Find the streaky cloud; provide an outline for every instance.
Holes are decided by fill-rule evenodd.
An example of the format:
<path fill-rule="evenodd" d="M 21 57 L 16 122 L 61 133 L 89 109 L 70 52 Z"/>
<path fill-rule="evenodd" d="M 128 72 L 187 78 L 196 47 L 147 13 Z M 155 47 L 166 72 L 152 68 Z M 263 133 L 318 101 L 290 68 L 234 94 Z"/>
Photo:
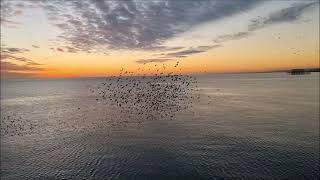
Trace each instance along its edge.
<path fill-rule="evenodd" d="M 221 47 L 221 45 L 219 44 L 214 44 L 216 45 L 206 46 L 202 46 L 192 47 L 188 49 L 169 53 L 162 53 L 161 56 L 160 56 L 156 58 L 142 59 L 135 61 L 138 63 L 142 63 L 142 64 L 154 62 L 164 62 L 174 60 L 177 58 L 184 58 L 194 54 L 203 53 L 201 52 L 206 52 L 207 50 Z"/>
<path fill-rule="evenodd" d="M 39 71 L 43 70 L 43 68 L 28 66 L 30 65 L 20 65 L 7 61 L 1 61 L 1 71 Z"/>
<path fill-rule="evenodd" d="M 290 22 L 298 20 L 305 11 L 310 7 L 317 5 L 319 5 L 319 1 L 315 2 L 303 3 L 297 3 L 287 8 L 282 9 L 278 11 L 274 12 L 267 17 L 264 17 L 252 20 L 252 21 L 248 28 L 249 28 L 249 31 L 253 31 L 264 28 L 265 27 L 273 24 L 286 22 Z"/>
<path fill-rule="evenodd" d="M 153 46 L 147 47 L 143 50 L 152 51 L 174 51 L 179 50 L 184 48 L 186 47 L 178 46 L 173 46 L 175 47 L 169 46 L 164 46 L 158 45 L 160 46 Z"/>
<path fill-rule="evenodd" d="M 185 57 L 190 55 L 195 54 L 201 53 L 207 51 L 207 50 L 221 47 L 221 45 L 219 44 L 214 44 L 216 45 L 208 46 L 199 46 L 194 48 L 190 48 L 186 50 L 179 51 L 171 53 L 169 53 L 165 54 L 165 57 Z"/>
<path fill-rule="evenodd" d="M 8 61 L 9 59 L 22 62 L 33 62 L 33 61 L 27 58 L 23 57 L 16 56 L 18 55 L 16 54 L 20 54 L 22 53 L 31 51 L 29 49 L 21 48 L 13 48 L 9 47 L 11 48 L 4 46 L 6 45 L 2 45 L 0 52 L 0 60 L 3 61 L 1 60 L 6 60 Z"/>
<path fill-rule="evenodd" d="M 29 66 L 33 66 L 44 65 L 39 63 L 33 62 L 27 62 L 26 65 Z"/>
<path fill-rule="evenodd" d="M 228 41 L 237 40 L 243 39 L 248 37 L 254 35 L 254 31 L 256 31 L 266 27 L 270 25 L 278 23 L 293 22 L 298 20 L 301 16 L 308 8 L 316 5 L 320 3 L 318 2 L 310 2 L 308 3 L 296 3 L 291 6 L 272 13 L 268 16 L 259 18 L 260 19 L 253 19 L 249 25 L 248 26 L 248 30 L 231 34 L 227 34 L 221 35 L 212 40 L 214 41 L 212 42 L 219 43 L 223 43 Z"/>
<path fill-rule="evenodd" d="M 231 34 L 229 34 L 221 35 L 214 39 L 213 42 L 217 43 L 221 43 L 234 40 L 238 40 L 249 37 L 249 36 L 253 34 L 252 32 L 246 31 L 247 32 L 243 31 L 245 32 L 239 32 Z"/>
<path fill-rule="evenodd" d="M 23 48 L 17 48 L 7 47 L 4 45 L 3 44 L 0 51 L 1 57 L 0 55 L 1 71 L 12 72 L 16 72 L 35 71 L 40 71 L 44 70 L 43 68 L 39 67 L 33 67 L 36 66 L 43 65 L 38 63 L 37 63 L 30 59 L 16 55 L 19 54 L 30 51 L 30 50 Z M 19 64 L 16 63 L 18 60 Z"/>
<path fill-rule="evenodd" d="M 67 46 L 65 47 L 67 51 L 67 52 L 72 53 L 77 53 L 78 51 L 78 49 L 71 47 Z"/>
<path fill-rule="evenodd" d="M 56 50 L 62 52 L 63 52 L 65 51 L 61 48 L 57 48 Z"/>
<path fill-rule="evenodd" d="M 141 59 L 136 61 L 137 63 L 142 64 L 152 63 L 157 62 L 157 63 L 169 61 L 173 60 L 175 59 L 165 58 L 152 58 L 148 59 Z"/>
<path fill-rule="evenodd" d="M 15 48 L 1 47 L 1 53 L 21 53 L 30 51 L 30 50 L 23 48 Z"/>

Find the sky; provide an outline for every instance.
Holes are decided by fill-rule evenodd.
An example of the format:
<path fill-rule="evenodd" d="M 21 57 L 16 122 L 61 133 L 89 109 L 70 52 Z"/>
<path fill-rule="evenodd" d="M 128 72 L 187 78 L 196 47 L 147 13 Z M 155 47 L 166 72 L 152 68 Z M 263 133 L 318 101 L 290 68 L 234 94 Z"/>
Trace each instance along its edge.
<path fill-rule="evenodd" d="M 121 0 L 115 1 L 103 0 L 1 0 L 1 78 L 54 77 L 90 77 L 116 75 L 122 67 L 138 76 L 140 67 L 152 67 L 157 64 L 166 66 L 168 71 L 178 71 L 182 73 L 221 73 L 244 72 L 258 72 L 282 70 L 297 68 L 319 68 L 319 0 L 277 0 L 273 1 L 249 0 L 200 0 L 196 1 L 186 0 Z M 179 61 L 179 69 L 172 68 Z M 149 74 L 156 69 L 150 68 Z"/>

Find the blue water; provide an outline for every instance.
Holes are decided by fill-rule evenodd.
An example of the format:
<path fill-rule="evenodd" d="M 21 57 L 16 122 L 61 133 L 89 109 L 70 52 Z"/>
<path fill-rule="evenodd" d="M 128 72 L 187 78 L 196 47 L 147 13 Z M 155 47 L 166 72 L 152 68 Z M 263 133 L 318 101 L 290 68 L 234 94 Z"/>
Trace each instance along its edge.
<path fill-rule="evenodd" d="M 319 72 L 308 75 L 294 76 L 283 73 L 260 73 L 258 74 L 216 74 L 197 77 L 200 99 L 193 102 L 193 107 L 176 113 L 173 119 L 159 117 L 151 120 L 130 121 L 130 116 L 121 113 L 121 109 L 104 102 L 96 101 L 96 95 L 91 93 L 89 89 L 94 87 L 101 82 L 102 78 L 61 79 L 18 81 L 1 81 L 1 179 L 194 179 L 319 179 Z"/>

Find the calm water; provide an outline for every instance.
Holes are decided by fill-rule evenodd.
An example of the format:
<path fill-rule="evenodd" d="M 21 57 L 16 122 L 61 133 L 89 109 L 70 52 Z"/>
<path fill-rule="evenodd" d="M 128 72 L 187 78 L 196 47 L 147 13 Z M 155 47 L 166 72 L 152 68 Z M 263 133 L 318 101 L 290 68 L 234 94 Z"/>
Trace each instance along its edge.
<path fill-rule="evenodd" d="M 275 178 L 319 179 L 319 74 L 293 76 L 283 73 L 274 73 L 270 74 L 233 74 L 197 76 L 201 101 L 194 101 L 194 107 L 177 113 L 172 120 L 161 118 L 139 122 L 121 121 L 125 115 L 119 113 L 119 108 L 97 101 L 95 95 L 88 90 L 102 80 L 97 78 L 77 79 L 1 82 L 1 111 L 2 123 L 12 120 L 27 128 L 15 129 L 2 127 L 1 148 L 1 179 L 164 179 L 271 179 Z M 10 120 L 3 119 L 10 115 Z"/>

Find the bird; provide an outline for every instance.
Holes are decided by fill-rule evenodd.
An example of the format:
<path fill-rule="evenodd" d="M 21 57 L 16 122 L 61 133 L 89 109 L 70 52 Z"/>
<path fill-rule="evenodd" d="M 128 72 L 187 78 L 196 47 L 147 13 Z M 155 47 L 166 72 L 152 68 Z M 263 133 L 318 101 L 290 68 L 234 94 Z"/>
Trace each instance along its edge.
<path fill-rule="evenodd" d="M 31 120 L 23 118 L 22 116 L 17 113 L 13 112 L 6 112 L 5 111 L 6 115 L 3 115 L 1 119 L 1 136 L 23 136 L 27 134 L 31 134 L 36 126 Z"/>
<path fill-rule="evenodd" d="M 162 63 L 162 67 L 154 64 L 156 74 L 148 75 L 145 73 L 139 76 L 123 76 L 123 74 L 133 74 L 133 72 L 127 72 L 122 66 L 118 76 L 104 78 L 105 82 L 100 83 L 94 90 L 90 91 L 96 94 L 96 101 L 101 101 L 121 109 L 120 113 L 124 111 L 128 118 L 126 119 L 122 119 L 122 122 L 129 122 L 128 119 L 132 121 L 135 117 L 136 122 L 141 123 L 141 119 L 147 120 L 164 119 L 173 119 L 176 113 L 187 109 L 191 107 L 193 102 L 196 97 L 195 93 L 198 86 L 196 78 L 192 76 L 174 72 L 164 72 L 166 66 Z M 139 74 L 139 70 L 143 71 L 144 67 L 139 67 L 136 74 Z M 178 60 L 174 66 L 175 69 L 179 64 Z"/>

